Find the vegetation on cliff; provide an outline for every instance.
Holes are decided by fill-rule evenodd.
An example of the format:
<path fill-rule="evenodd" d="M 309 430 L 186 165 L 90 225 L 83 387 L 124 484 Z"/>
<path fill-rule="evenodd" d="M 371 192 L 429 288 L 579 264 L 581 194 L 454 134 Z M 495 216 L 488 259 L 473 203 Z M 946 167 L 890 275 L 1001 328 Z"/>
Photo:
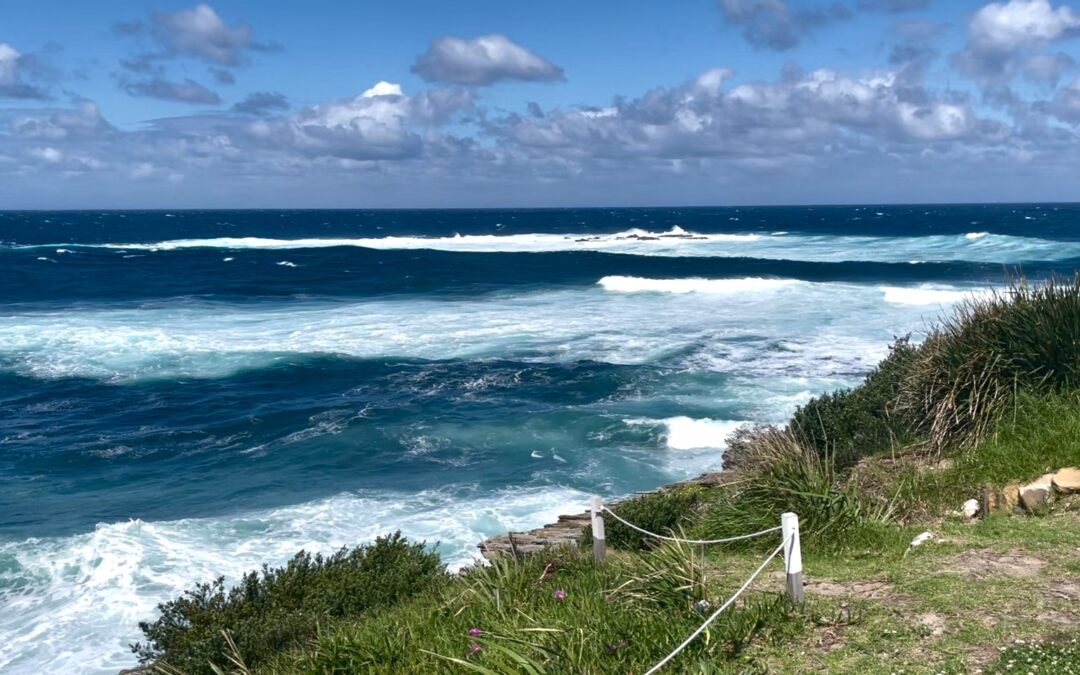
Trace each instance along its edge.
<path fill-rule="evenodd" d="M 1073 579 L 1080 571 L 1080 504 L 1068 496 L 1025 517 L 1003 511 L 972 521 L 955 512 L 966 499 L 1067 466 L 1080 465 L 1080 279 L 1031 285 L 1022 282 L 963 304 L 918 344 L 903 337 L 860 386 L 813 398 L 785 426 L 747 427 L 733 435 L 725 459 L 736 478 L 714 487 L 681 487 L 621 503 L 616 513 L 650 530 L 714 539 L 776 526 L 781 512 L 795 511 L 802 521 L 808 603 L 795 609 L 784 598 L 781 580 L 768 576 L 671 664 L 671 672 L 715 673 L 796 672 L 1010 672 L 1017 663 L 1031 672 L 1066 672 L 1077 667 L 1080 588 Z M 735 590 L 778 541 L 769 537 L 707 548 L 652 541 L 618 523 L 608 523 L 609 564 L 597 566 L 579 550 L 553 550 L 521 560 L 506 558 L 450 576 L 424 548 L 394 537 L 327 559 L 300 556 L 284 568 L 251 575 L 230 591 L 219 580 L 162 606 L 162 619 L 142 626 L 149 642 L 134 646 L 142 661 L 168 672 L 350 673 L 354 672 L 641 673 L 662 658 Z M 925 530 L 934 533 L 930 543 L 912 548 L 912 539 Z"/>

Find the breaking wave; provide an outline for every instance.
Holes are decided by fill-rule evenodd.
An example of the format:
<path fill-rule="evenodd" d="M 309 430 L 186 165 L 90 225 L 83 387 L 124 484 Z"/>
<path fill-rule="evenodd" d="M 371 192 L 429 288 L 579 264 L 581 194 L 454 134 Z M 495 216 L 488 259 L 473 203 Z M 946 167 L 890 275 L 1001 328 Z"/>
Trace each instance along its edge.
<path fill-rule="evenodd" d="M 677 226 L 665 231 L 655 232 L 637 228 L 609 234 L 573 234 L 539 233 L 495 235 L 470 234 L 438 237 L 402 236 L 355 238 L 310 238 L 224 237 L 84 245 L 67 243 L 32 246 L 43 248 L 91 246 L 118 250 L 168 251 L 186 249 L 257 249 L 278 250 L 341 247 L 360 247 L 372 249 L 427 249 L 447 251 L 484 253 L 515 252 L 594 251 L 639 255 L 701 257 L 743 257 L 824 262 L 873 261 L 905 263 L 954 261 L 1014 263 L 1031 260 L 1062 260 L 1080 256 L 1080 243 L 1055 241 L 1033 237 L 973 232 L 961 235 L 885 236 L 858 236 L 811 234 L 777 231 L 766 233 L 698 233 Z"/>

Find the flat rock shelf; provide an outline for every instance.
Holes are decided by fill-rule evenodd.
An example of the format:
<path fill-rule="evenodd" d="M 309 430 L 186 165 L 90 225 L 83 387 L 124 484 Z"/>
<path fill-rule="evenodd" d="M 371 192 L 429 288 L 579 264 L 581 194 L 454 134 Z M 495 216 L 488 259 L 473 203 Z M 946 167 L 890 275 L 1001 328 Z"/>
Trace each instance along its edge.
<path fill-rule="evenodd" d="M 522 557 L 556 546 L 576 546 L 583 532 L 590 524 L 590 515 L 587 511 L 578 514 L 560 515 L 556 522 L 526 532 L 511 532 L 493 537 L 477 545 L 485 559 L 490 559 L 500 556 Z M 621 502 L 635 497 L 657 493 L 688 486 L 704 486 L 709 487 L 732 482 L 738 475 L 732 471 L 706 473 L 692 479 L 662 486 L 654 490 L 641 492 L 626 498 L 605 503 L 609 507 L 615 507 Z"/>

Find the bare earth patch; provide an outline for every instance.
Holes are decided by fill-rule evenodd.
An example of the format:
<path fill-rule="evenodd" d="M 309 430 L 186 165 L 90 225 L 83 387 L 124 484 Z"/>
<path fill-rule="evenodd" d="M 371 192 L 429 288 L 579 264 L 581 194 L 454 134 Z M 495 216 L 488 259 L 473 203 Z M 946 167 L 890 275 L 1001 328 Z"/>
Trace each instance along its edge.
<path fill-rule="evenodd" d="M 958 573 L 977 578 L 984 578 L 996 575 L 1024 578 L 1033 578 L 1039 576 L 1048 563 L 1044 560 L 1018 552 L 1003 554 L 987 550 L 970 550 L 945 559 L 941 573 Z"/>
<path fill-rule="evenodd" d="M 934 613 L 927 613 L 919 616 L 918 620 L 921 625 L 928 629 L 931 637 L 938 637 L 944 634 L 946 627 L 946 622 L 944 618 Z"/>
<path fill-rule="evenodd" d="M 896 597 L 893 586 L 887 582 L 881 581 L 847 582 L 840 582 L 828 580 L 821 580 L 817 581 L 810 581 L 805 584 L 805 592 L 828 597 L 852 597 L 877 600 Z"/>

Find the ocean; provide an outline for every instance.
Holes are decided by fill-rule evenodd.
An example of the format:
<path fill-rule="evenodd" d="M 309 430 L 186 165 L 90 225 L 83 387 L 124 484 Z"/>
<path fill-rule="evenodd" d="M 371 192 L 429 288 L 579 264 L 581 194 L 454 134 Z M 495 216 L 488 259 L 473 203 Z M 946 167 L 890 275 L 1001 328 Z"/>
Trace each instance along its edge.
<path fill-rule="evenodd" d="M 1022 272 L 1030 278 L 1072 273 L 1080 260 L 1080 205 L 1023 205 L 399 211 L 0 212 L 0 672 L 112 673 L 135 664 L 127 644 L 140 638 L 137 622 L 154 618 L 156 605 L 198 582 L 283 562 L 299 549 L 328 551 L 396 530 L 433 544 L 452 567 L 472 562 L 483 537 L 551 522 L 559 514 L 584 510 L 589 494 L 622 495 L 720 468 L 725 435 L 745 422 L 781 422 L 812 395 L 858 382 L 900 334 L 918 337 L 953 304 Z"/>

